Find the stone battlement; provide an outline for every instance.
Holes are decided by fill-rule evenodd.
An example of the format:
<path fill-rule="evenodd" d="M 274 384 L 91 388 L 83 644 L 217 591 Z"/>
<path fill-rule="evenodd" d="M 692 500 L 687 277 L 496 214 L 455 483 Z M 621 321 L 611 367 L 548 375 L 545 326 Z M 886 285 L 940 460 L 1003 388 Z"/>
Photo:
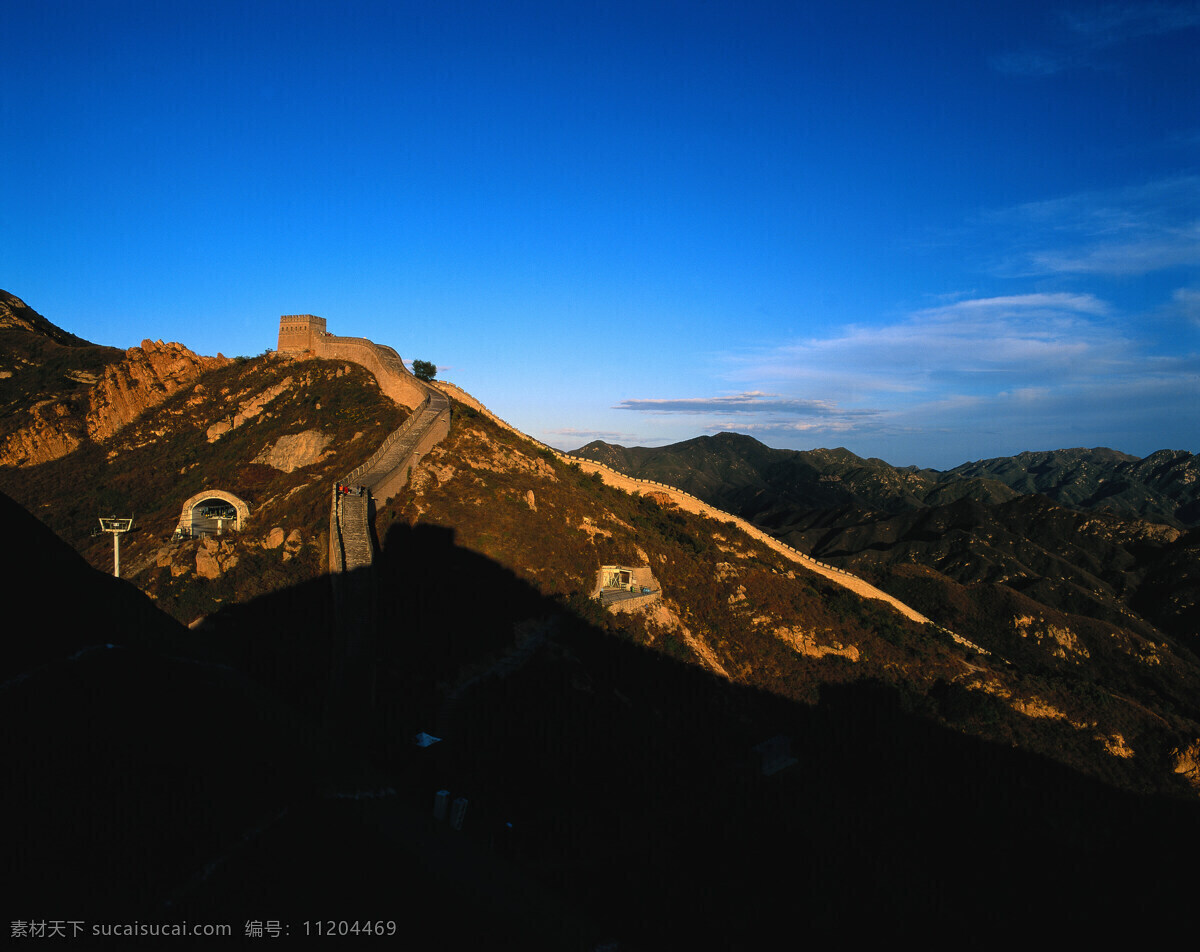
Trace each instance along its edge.
<path fill-rule="evenodd" d="M 282 315 L 280 319 L 277 352 L 281 354 L 301 355 L 307 353 L 326 359 L 345 360 L 361 365 L 374 375 L 383 393 L 400 405 L 413 409 L 420 407 L 426 400 L 428 391 L 408 370 L 393 348 L 376 344 L 365 338 L 336 336 L 327 332 L 327 319 L 307 314 L 297 315 Z"/>
<path fill-rule="evenodd" d="M 281 315 L 277 352 L 282 353 L 302 353 L 306 351 L 317 351 L 321 339 L 327 336 L 326 319 L 312 315 Z"/>

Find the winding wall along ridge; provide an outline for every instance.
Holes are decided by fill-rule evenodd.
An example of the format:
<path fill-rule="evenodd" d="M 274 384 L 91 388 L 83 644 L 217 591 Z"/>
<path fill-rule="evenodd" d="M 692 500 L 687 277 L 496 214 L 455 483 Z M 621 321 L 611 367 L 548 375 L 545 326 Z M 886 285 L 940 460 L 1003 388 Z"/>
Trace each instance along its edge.
<path fill-rule="evenodd" d="M 910 606 L 851 573 L 813 558 L 784 543 L 743 519 L 708 504 L 689 493 L 669 485 L 627 476 L 597 462 L 566 454 L 526 434 L 496 415 L 479 401 L 454 383 L 447 381 L 434 381 L 428 388 L 445 399 L 448 395 L 483 414 L 498 425 L 537 446 L 552 453 L 561 460 L 579 465 L 585 472 L 599 472 L 605 484 L 636 494 L 652 491 L 664 493 L 682 509 L 733 525 L 791 561 L 852 591 L 861 597 L 883 601 L 911 620 L 920 624 L 932 624 L 948 634 L 954 641 L 979 653 L 988 653 L 984 649 L 955 633 L 941 627 Z"/>
<path fill-rule="evenodd" d="M 783 543 L 747 521 L 712 506 L 692 495 L 669 485 L 627 476 L 597 462 L 563 453 L 525 434 L 493 413 L 452 383 L 438 381 L 436 385 L 484 414 L 500 426 L 553 453 L 562 460 L 579 465 L 586 473 L 599 472 L 605 484 L 636 494 L 652 491 L 666 494 L 682 509 L 726 523 L 733 523 L 737 528 L 793 561 L 865 598 L 884 601 L 913 621 L 923 624 L 931 623 L 930 619 L 899 600 L 852 574 L 814 559 Z M 980 649 L 956 635 L 952 635 L 958 642 Z"/>
<path fill-rule="evenodd" d="M 353 362 L 363 366 L 374 375 L 383 393 L 397 403 L 413 410 L 409 418 L 386 438 L 368 460 L 339 481 L 341 485 L 366 488 L 376 503 L 385 503 L 406 485 L 412 469 L 427 452 L 449 433 L 451 412 L 448 398 L 440 391 L 425 384 L 409 373 L 395 349 L 365 339 L 322 334 L 312 338 L 310 349 L 319 357 Z M 373 547 L 370 531 L 368 497 L 340 494 L 335 487 L 331 507 L 329 553 L 330 573 L 339 573 L 373 564 Z"/>

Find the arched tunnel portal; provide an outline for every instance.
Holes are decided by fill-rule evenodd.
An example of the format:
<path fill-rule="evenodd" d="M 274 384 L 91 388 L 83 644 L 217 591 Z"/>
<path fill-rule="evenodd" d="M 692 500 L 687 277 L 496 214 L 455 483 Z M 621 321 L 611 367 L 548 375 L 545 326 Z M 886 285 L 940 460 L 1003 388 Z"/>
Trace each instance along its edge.
<path fill-rule="evenodd" d="M 241 530 L 249 516 L 249 507 L 246 502 L 233 494 L 222 490 L 210 489 L 196 494 L 188 499 L 183 505 L 176 535 L 196 536 L 201 535 L 218 535 L 226 529 Z"/>

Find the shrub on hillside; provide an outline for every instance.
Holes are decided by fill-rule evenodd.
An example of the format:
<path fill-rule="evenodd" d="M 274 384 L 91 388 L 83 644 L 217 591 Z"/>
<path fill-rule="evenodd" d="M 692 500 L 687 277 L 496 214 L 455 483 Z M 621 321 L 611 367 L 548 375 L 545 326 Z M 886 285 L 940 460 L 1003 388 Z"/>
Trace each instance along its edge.
<path fill-rule="evenodd" d="M 437 365 L 431 362 L 418 359 L 412 361 L 412 372 L 418 379 L 428 382 L 435 379 L 437 371 Z"/>

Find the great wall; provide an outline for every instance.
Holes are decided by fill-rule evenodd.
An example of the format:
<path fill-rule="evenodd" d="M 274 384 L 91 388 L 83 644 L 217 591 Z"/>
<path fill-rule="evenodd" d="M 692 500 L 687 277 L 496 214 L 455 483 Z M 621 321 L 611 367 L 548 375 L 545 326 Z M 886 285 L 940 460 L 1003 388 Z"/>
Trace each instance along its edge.
<path fill-rule="evenodd" d="M 529 436 L 491 412 L 477 400 L 450 382 L 439 382 L 439 386 L 461 402 L 474 408 L 497 424 L 544 450 L 548 450 L 564 461 L 578 466 L 586 473 L 598 473 L 606 484 L 629 493 L 664 496 L 681 509 L 733 526 L 794 562 L 854 592 L 863 598 L 880 600 L 890 605 L 906 617 L 920 624 L 932 624 L 931 620 L 911 607 L 860 578 L 837 567 L 818 561 L 773 537 L 747 521 L 712 506 L 684 491 L 667 484 L 630 477 L 592 460 L 563 453 Z M 956 642 L 985 654 L 983 649 L 952 632 L 946 631 Z"/>
<path fill-rule="evenodd" d="M 330 514 L 329 565 L 331 574 L 339 574 L 372 565 L 374 552 L 369 512 L 371 502 L 385 503 L 406 485 L 413 466 L 450 431 L 450 403 L 444 393 L 411 375 L 394 349 L 359 337 L 345 337 L 328 334 L 326 319 L 310 315 L 283 315 L 280 320 L 277 352 L 284 354 L 311 354 L 325 359 L 344 360 L 361 365 L 374 375 L 384 395 L 414 412 L 398 429 L 392 432 L 366 462 L 339 481 L 339 486 L 349 487 L 355 492 L 347 494 L 334 487 Z M 367 491 L 366 495 L 357 493 L 360 487 Z"/>
<path fill-rule="evenodd" d="M 606 484 L 630 493 L 663 496 L 682 510 L 698 514 L 736 528 L 799 565 L 865 598 L 882 601 L 918 624 L 934 624 L 926 616 L 855 575 L 809 557 L 743 519 L 713 507 L 685 491 L 669 485 L 627 476 L 595 461 L 566 454 L 531 437 L 492 413 L 479 401 L 452 383 L 439 381 L 431 385 L 417 379 L 405 367 L 396 350 L 359 337 L 339 337 L 328 333 L 325 319 L 309 315 L 288 315 L 280 317 L 279 353 L 311 353 L 319 357 L 352 361 L 373 372 L 383 393 L 414 412 L 403 425 L 389 436 L 366 462 L 340 482 L 353 491 L 346 493 L 335 487 L 331 506 L 329 556 L 330 573 L 337 576 L 372 564 L 374 554 L 370 521 L 370 503 L 384 503 L 403 488 L 420 459 L 450 432 L 450 396 L 537 447 L 588 473 L 598 473 Z M 984 654 L 985 650 L 952 632 L 942 629 L 958 643 Z M 367 495 L 358 495 L 357 487 L 365 487 Z M 357 598 L 360 610 L 364 608 L 363 598 Z"/>

